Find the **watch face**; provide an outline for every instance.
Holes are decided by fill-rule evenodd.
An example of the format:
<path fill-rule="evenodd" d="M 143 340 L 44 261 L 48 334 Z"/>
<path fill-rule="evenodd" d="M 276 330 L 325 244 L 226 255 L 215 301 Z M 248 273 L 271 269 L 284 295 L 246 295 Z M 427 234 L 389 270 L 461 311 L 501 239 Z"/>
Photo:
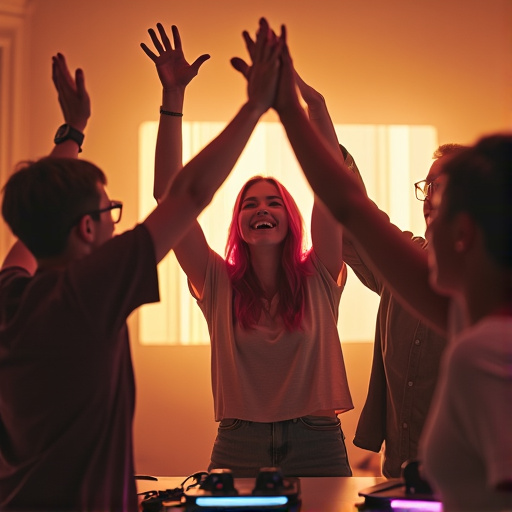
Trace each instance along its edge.
<path fill-rule="evenodd" d="M 56 139 L 60 139 L 66 136 L 69 132 L 69 125 L 65 124 L 59 127 L 55 136 Z"/>
<path fill-rule="evenodd" d="M 79 131 L 75 129 L 70 125 L 66 123 L 66 124 L 61 125 L 58 129 L 54 139 L 54 144 L 59 144 L 69 140 L 75 141 L 79 148 L 79 152 L 81 152 L 81 146 L 83 142 L 84 138 L 84 134 Z"/>

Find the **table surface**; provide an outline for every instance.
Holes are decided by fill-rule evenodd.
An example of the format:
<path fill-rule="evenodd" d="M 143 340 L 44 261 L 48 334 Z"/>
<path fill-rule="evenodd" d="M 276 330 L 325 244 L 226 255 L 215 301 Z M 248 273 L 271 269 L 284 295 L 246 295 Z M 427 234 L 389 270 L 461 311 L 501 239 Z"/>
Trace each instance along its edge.
<path fill-rule="evenodd" d="M 357 510 L 356 503 L 361 503 L 365 500 L 357 494 L 360 491 L 386 480 L 380 477 L 305 477 L 300 479 L 302 503 L 301 512 L 353 512 Z M 164 490 L 179 487 L 186 477 L 158 477 L 158 481 L 144 480 L 137 480 L 138 493 L 154 490 Z M 177 510 L 169 508 L 168 510 Z"/>

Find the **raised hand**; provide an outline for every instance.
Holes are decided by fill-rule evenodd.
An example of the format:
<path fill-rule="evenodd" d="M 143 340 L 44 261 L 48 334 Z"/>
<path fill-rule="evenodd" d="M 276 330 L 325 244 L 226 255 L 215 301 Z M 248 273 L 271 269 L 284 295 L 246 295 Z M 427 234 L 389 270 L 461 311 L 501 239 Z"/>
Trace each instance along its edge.
<path fill-rule="evenodd" d="M 283 43 L 270 28 L 266 19 L 261 18 L 255 42 L 250 39 L 251 45 L 249 50 L 252 60 L 252 66 L 245 65 L 241 67 L 242 71 L 248 82 L 248 97 L 249 103 L 257 104 L 265 111 L 272 106 L 275 98 L 278 79 L 279 75 L 280 57 Z M 239 61 L 243 62 L 241 58 Z"/>
<path fill-rule="evenodd" d="M 171 26 L 174 44 L 174 49 L 161 23 L 157 23 L 157 27 L 160 39 L 158 37 L 154 29 L 149 29 L 148 32 L 156 50 L 157 54 L 150 50 L 146 44 L 141 43 L 141 48 L 156 65 L 157 71 L 164 90 L 175 89 L 184 89 L 198 73 L 199 69 L 204 62 L 210 58 L 210 55 L 204 54 L 199 57 L 191 64 L 188 63 L 184 56 L 181 39 L 178 28 L 174 25 Z"/>
<path fill-rule="evenodd" d="M 77 69 L 75 73 L 75 78 L 71 77 L 64 55 L 60 53 L 52 57 L 52 79 L 58 94 L 58 99 L 64 118 L 65 122 L 80 131 L 83 131 L 91 114 L 90 99 L 85 87 L 85 81 L 82 69 Z"/>
<path fill-rule="evenodd" d="M 242 59 L 238 57 L 234 57 L 230 61 L 233 67 L 242 74 L 245 78 L 249 78 L 250 69 L 250 65 Z M 242 35 L 244 39 L 248 53 L 253 61 L 255 43 L 247 31 L 243 31 Z"/>
<path fill-rule="evenodd" d="M 252 61 L 252 66 L 241 58 L 235 57 L 231 59 L 232 66 L 244 76 L 248 81 L 251 78 L 257 53 L 258 41 L 258 36 L 262 34 L 262 28 L 266 31 L 268 42 L 279 48 L 280 66 L 280 76 L 278 80 L 278 87 L 274 103 L 271 105 L 277 110 L 285 108 L 287 102 L 293 102 L 300 105 L 295 86 L 295 79 L 296 75 L 300 79 L 294 70 L 293 65 L 286 43 L 286 29 L 283 25 L 281 28 L 281 34 L 279 38 L 269 26 L 267 21 L 262 18 L 256 40 L 253 40 L 246 30 L 242 33 L 249 55 Z M 284 72 L 287 76 L 282 76 Z"/>
<path fill-rule="evenodd" d="M 251 68 L 249 64 L 242 59 L 238 57 L 234 57 L 230 61 L 233 67 L 238 71 L 246 78 L 248 79 Z M 254 55 L 256 43 L 251 37 L 248 31 L 243 31 L 242 35 L 244 39 L 249 55 L 252 61 L 254 60 Z M 277 42 L 277 36 L 272 30 L 272 36 Z"/>
<path fill-rule="evenodd" d="M 297 92 L 296 77 L 297 75 L 294 69 L 292 59 L 288 48 L 286 28 L 283 25 L 281 36 L 282 45 L 281 56 L 281 66 L 279 80 L 276 97 L 273 106 L 280 116 L 286 109 L 294 109 L 298 108 L 302 109 Z"/>

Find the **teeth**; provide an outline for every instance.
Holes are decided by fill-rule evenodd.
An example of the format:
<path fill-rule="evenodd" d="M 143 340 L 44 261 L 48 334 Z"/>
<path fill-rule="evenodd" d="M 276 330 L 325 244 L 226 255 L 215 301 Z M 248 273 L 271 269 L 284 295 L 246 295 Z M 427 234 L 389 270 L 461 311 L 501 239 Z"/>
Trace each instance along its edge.
<path fill-rule="evenodd" d="M 275 226 L 271 223 L 267 221 L 261 221 L 263 222 L 258 222 L 253 225 L 253 228 L 256 229 L 270 229 L 274 227 Z"/>

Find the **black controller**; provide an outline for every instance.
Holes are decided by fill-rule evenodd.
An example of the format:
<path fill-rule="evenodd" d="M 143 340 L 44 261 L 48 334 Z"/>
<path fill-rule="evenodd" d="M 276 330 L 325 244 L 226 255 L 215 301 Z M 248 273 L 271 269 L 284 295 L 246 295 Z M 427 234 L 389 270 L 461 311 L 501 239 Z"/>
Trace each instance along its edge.
<path fill-rule="evenodd" d="M 184 492 L 186 512 L 199 512 L 203 511 L 214 512 L 242 512 L 269 511 L 296 512 L 300 511 L 300 482 L 298 478 L 290 477 L 283 477 L 278 468 L 262 468 L 256 479 L 244 479 L 234 478 L 231 471 L 227 469 L 212 470 L 198 488 L 190 489 Z"/>

